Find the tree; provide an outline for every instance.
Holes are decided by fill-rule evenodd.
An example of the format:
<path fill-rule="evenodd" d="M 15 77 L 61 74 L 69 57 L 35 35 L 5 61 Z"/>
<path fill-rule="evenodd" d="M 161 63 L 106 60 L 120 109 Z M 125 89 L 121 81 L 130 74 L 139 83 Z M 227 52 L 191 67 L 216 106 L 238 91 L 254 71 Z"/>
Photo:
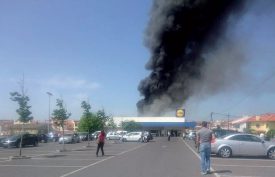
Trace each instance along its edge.
<path fill-rule="evenodd" d="M 104 109 L 97 111 L 96 116 L 96 117 L 100 119 L 105 126 L 106 124 L 110 119 L 110 116 L 107 116 Z"/>
<path fill-rule="evenodd" d="M 117 125 L 115 123 L 113 118 L 110 118 L 108 122 L 107 123 L 107 127 L 109 130 L 113 130 L 117 129 Z"/>
<path fill-rule="evenodd" d="M 18 113 L 19 117 L 19 119 L 18 120 L 23 123 L 22 125 L 20 143 L 20 147 L 19 156 L 23 155 L 22 154 L 22 134 L 24 127 L 23 128 L 24 123 L 26 123 L 32 120 L 34 118 L 31 116 L 32 112 L 30 110 L 31 106 L 28 106 L 28 104 L 29 100 L 30 100 L 28 96 L 26 96 L 24 86 L 24 76 L 22 82 L 19 83 L 21 89 L 21 93 L 17 92 L 12 92 L 10 93 L 11 97 L 10 99 L 18 103 L 19 107 L 16 111 Z"/>
<path fill-rule="evenodd" d="M 27 96 L 23 93 L 21 94 L 17 92 L 12 92 L 10 93 L 11 97 L 10 99 L 13 101 L 18 102 L 19 106 L 19 109 L 16 110 L 17 114 L 18 112 L 19 118 L 18 120 L 21 122 L 26 123 L 33 119 L 32 115 L 31 117 L 32 112 L 30 110 L 31 106 L 28 106 L 29 97 Z"/>
<path fill-rule="evenodd" d="M 133 131 L 137 131 L 141 129 L 141 128 L 140 124 L 139 124 L 134 121 L 124 121 L 123 120 L 122 125 L 123 130 L 129 131 L 129 132 Z"/>
<path fill-rule="evenodd" d="M 266 134 L 266 138 L 269 140 L 273 138 L 274 138 L 275 134 L 275 130 L 271 130 L 273 129 L 269 130 Z"/>
<path fill-rule="evenodd" d="M 79 131 L 90 132 L 88 133 L 103 129 L 104 128 L 104 124 L 102 120 L 104 120 L 97 114 L 95 115 L 94 113 L 90 112 L 91 107 L 90 104 L 85 101 L 82 101 L 81 106 L 83 109 L 83 114 L 80 120 L 78 127 Z M 100 115 L 102 115 L 101 112 Z"/>
<path fill-rule="evenodd" d="M 81 106 L 82 109 L 83 107 L 83 114 L 80 120 L 78 127 L 78 131 L 83 132 L 88 132 L 88 148 L 90 145 L 90 133 L 93 129 L 93 117 L 95 117 L 90 111 L 91 107 L 90 104 L 85 101 L 82 101 Z"/>
<path fill-rule="evenodd" d="M 71 115 L 71 113 L 68 113 L 64 106 L 63 100 L 61 99 L 57 99 L 56 103 L 57 109 L 53 110 L 52 117 L 53 115 L 53 119 L 57 125 L 61 126 L 62 130 L 62 136 L 64 139 L 64 123 Z M 65 145 L 63 140 L 63 150 L 65 150 Z"/>

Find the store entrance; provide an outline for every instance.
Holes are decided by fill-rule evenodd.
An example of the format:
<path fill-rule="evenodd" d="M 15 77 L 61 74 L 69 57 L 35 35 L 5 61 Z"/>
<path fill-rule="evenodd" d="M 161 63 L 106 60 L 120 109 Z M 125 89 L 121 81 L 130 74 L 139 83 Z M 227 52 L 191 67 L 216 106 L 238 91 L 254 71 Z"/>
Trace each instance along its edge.
<path fill-rule="evenodd" d="M 175 137 L 179 136 L 179 131 L 177 130 L 171 130 L 171 136 Z"/>

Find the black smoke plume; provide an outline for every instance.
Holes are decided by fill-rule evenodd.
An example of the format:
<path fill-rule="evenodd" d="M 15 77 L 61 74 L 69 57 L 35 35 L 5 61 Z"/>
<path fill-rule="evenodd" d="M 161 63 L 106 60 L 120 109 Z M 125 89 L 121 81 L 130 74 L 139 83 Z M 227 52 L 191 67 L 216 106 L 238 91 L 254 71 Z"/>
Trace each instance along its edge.
<path fill-rule="evenodd" d="M 244 0 L 155 0 L 152 8 L 150 21 L 146 32 L 145 45 L 150 49 L 151 57 L 145 68 L 152 71 L 148 77 L 141 81 L 138 88 L 141 94 L 144 98 L 137 103 L 138 111 L 140 115 L 160 115 L 166 111 L 180 107 L 193 93 L 192 86 L 193 82 L 201 79 L 201 69 L 207 61 L 204 55 L 205 48 L 210 48 L 215 46 L 223 31 L 228 20 L 230 20 L 230 15 L 240 12 L 244 4 Z"/>

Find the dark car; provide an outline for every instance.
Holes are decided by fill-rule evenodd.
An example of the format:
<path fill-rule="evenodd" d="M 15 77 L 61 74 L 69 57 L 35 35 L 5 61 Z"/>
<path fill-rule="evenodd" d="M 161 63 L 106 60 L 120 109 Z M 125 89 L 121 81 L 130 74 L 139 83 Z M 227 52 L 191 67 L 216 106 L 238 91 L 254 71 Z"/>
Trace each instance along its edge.
<path fill-rule="evenodd" d="M 48 141 L 48 136 L 45 134 L 39 134 L 38 137 L 38 141 L 41 143 L 47 143 Z"/>
<path fill-rule="evenodd" d="M 5 136 L 1 136 L 0 139 L 0 147 L 3 147 L 3 143 L 7 137 Z"/>
<path fill-rule="evenodd" d="M 88 132 L 78 132 L 79 137 L 81 141 L 88 141 Z M 91 140 L 91 137 L 90 138 Z"/>
<path fill-rule="evenodd" d="M 144 133 L 143 131 L 142 138 L 142 142 L 150 142 L 148 141 L 153 140 L 153 137 L 151 133 L 147 131 L 145 131 Z"/>
<path fill-rule="evenodd" d="M 38 136 L 33 134 L 29 134 L 27 133 L 22 135 L 22 147 L 29 145 L 36 146 L 38 146 Z M 9 137 L 4 140 L 3 145 L 4 148 L 15 147 L 20 147 L 20 142 L 21 136 L 19 135 L 16 135 Z"/>

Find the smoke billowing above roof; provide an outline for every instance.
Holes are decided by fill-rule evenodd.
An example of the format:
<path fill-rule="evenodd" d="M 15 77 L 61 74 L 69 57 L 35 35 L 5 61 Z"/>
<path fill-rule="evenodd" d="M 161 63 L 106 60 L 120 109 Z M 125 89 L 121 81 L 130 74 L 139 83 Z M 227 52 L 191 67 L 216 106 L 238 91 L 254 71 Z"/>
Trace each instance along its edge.
<path fill-rule="evenodd" d="M 226 27 L 236 16 L 240 15 L 240 11 L 243 9 L 244 1 L 234 0 L 155 0 L 151 12 L 151 16 L 145 37 L 145 45 L 150 49 L 151 57 L 145 68 L 152 71 L 148 77 L 141 81 L 138 89 L 144 98 L 137 103 L 139 114 L 144 115 L 159 115 L 169 110 L 173 110 L 181 106 L 189 97 L 193 95 L 202 84 L 204 78 L 203 74 L 210 71 L 204 67 L 208 65 L 208 58 L 214 55 L 210 52 L 216 49 L 222 41 L 227 40 L 227 44 L 220 48 L 218 52 L 221 56 L 225 54 L 228 49 L 235 51 L 234 45 L 230 45 L 230 40 L 223 39 L 223 33 Z M 240 57 L 240 60 L 234 65 L 237 65 L 242 62 L 242 54 L 237 52 L 233 57 Z M 219 60 L 213 63 L 219 64 Z M 210 86 L 209 91 L 213 89 Z"/>

